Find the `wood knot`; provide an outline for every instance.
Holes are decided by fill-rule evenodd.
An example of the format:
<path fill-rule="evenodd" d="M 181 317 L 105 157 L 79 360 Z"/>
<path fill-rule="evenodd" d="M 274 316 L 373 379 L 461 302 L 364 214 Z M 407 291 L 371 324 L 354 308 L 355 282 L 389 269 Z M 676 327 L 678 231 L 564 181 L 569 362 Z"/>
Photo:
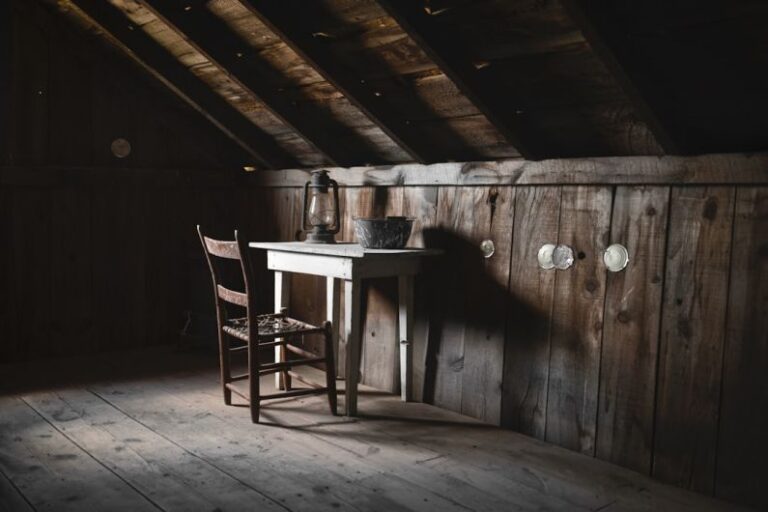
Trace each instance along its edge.
<path fill-rule="evenodd" d="M 464 366 L 464 357 L 460 357 L 460 358 L 450 362 L 449 366 L 451 370 L 455 372 L 459 372 L 463 370 Z"/>
<path fill-rule="evenodd" d="M 662 280 L 661 276 L 659 275 L 654 275 L 651 280 L 650 282 L 653 284 L 657 284 L 661 282 Z"/>
<path fill-rule="evenodd" d="M 690 339 L 692 335 L 692 331 L 690 323 L 687 319 L 682 318 L 678 320 L 677 325 L 678 334 L 684 338 Z"/>
<path fill-rule="evenodd" d="M 631 318 L 630 313 L 624 310 L 620 312 L 619 312 L 617 316 L 618 321 L 625 324 L 630 322 Z"/>
<path fill-rule="evenodd" d="M 588 292 L 593 293 L 597 290 L 599 286 L 598 282 L 594 279 L 588 279 L 585 284 L 585 288 Z"/>
<path fill-rule="evenodd" d="M 657 210 L 652 206 L 648 206 L 645 211 L 646 215 L 649 216 L 654 216 L 657 214 Z"/>
<path fill-rule="evenodd" d="M 711 221 L 715 219 L 718 211 L 718 206 L 717 199 L 713 197 L 709 197 L 704 205 L 703 216 L 704 218 Z"/>

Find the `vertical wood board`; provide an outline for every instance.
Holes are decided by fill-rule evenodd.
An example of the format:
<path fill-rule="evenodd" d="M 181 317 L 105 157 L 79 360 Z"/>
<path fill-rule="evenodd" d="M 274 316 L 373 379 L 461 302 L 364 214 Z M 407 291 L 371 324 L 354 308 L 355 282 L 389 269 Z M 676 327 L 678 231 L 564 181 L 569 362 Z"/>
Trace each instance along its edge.
<path fill-rule="evenodd" d="M 436 231 L 428 237 L 447 250 L 438 265 L 442 278 L 436 291 L 439 295 L 439 346 L 434 347 L 437 363 L 435 375 L 435 404 L 497 424 L 500 422 L 504 340 L 508 294 L 509 260 L 514 212 L 514 189 L 507 187 L 444 187 L 439 192 Z M 492 240 L 496 250 L 490 258 L 484 258 L 479 246 L 483 240 Z"/>
<path fill-rule="evenodd" d="M 764 486 L 768 479 L 768 471 L 765 462 L 768 458 L 768 443 L 765 436 L 768 431 L 768 384 L 766 380 L 766 368 L 768 364 L 768 188 L 737 188 L 728 306 L 728 310 L 719 430 L 715 490 L 716 496 L 746 504 L 762 509 L 768 508 L 768 495 Z"/>
<path fill-rule="evenodd" d="M 675 187 L 672 191 L 659 361 L 653 468 L 652 474 L 663 481 L 704 493 L 712 493 L 714 485 L 716 441 L 728 291 L 728 281 L 734 201 L 734 189 L 730 187 Z"/>
<path fill-rule="evenodd" d="M 557 242 L 559 229 L 561 187 L 521 187 L 516 190 L 515 219 L 510 262 L 509 293 L 510 298 L 507 331 L 505 342 L 502 417 L 502 425 L 522 433 L 541 439 L 545 437 L 550 349 L 550 327 L 555 288 L 556 270 L 542 270 L 538 264 L 537 254 L 542 245 Z"/>
<path fill-rule="evenodd" d="M 650 470 L 652 452 L 656 375 L 668 213 L 669 187 L 617 187 L 614 203 L 610 243 L 621 243 L 629 251 L 629 264 L 623 271 L 607 274 L 605 310 L 601 361 L 597 445 L 597 457 L 648 474 Z"/>
<path fill-rule="evenodd" d="M 552 318 L 550 367 L 547 408 L 546 440 L 561 446 L 594 456 L 595 445 L 599 371 L 606 273 L 601 258 L 609 237 L 612 193 L 608 187 L 563 187 L 559 231 L 559 243 L 570 246 L 574 253 L 574 263 L 570 269 L 558 272 L 556 276 L 556 292 Z"/>

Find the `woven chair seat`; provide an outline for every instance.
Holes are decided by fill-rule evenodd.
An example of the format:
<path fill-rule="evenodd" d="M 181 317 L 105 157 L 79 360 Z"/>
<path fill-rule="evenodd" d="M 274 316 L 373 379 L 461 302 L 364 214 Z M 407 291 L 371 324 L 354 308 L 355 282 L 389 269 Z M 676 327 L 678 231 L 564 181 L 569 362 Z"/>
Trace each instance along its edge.
<path fill-rule="evenodd" d="M 285 336 L 323 332 L 323 328 L 281 315 L 269 314 L 257 316 L 258 322 L 258 333 L 260 337 L 267 337 L 271 338 Z M 247 318 L 228 319 L 223 327 L 223 331 L 230 335 L 247 342 L 248 340 L 248 322 Z"/>

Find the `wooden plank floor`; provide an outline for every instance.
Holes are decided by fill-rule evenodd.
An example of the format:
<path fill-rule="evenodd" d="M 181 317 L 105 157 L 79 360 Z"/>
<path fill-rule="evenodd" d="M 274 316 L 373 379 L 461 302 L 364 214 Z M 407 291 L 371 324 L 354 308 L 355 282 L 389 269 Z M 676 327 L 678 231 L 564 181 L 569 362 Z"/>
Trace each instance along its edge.
<path fill-rule="evenodd" d="M 28 510 L 225 511 L 236 510 L 487 511 L 494 510 L 709 511 L 734 510 L 734 506 L 654 482 L 639 474 L 423 404 L 402 404 L 397 397 L 365 388 L 360 397 L 361 418 L 332 417 L 323 396 L 274 402 L 262 411 L 263 424 L 251 425 L 247 408 L 224 406 L 217 381 L 214 356 L 154 351 L 44 364 L 0 367 L 0 506 L 0 510 Z M 30 387 L 24 377 L 34 366 L 44 380 Z M 261 386 L 271 388 L 272 378 L 265 378 Z M 319 380 L 320 372 L 308 370 L 309 376 Z"/>

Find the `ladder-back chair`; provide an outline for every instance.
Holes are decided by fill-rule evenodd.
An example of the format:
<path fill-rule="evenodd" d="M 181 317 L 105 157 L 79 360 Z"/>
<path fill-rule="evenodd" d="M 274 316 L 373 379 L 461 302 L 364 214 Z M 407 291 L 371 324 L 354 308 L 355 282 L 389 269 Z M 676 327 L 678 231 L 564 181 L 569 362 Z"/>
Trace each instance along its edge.
<path fill-rule="evenodd" d="M 232 405 L 232 392 L 248 401 L 253 423 L 259 422 L 260 401 L 273 399 L 323 393 L 327 393 L 332 414 L 336 415 L 337 399 L 331 329 L 330 322 L 326 322 L 321 326 L 312 325 L 289 317 L 285 309 L 276 314 L 257 314 L 255 284 L 246 242 L 236 230 L 234 241 L 217 240 L 204 235 L 201 228 L 197 226 L 198 231 L 212 277 L 216 308 L 219 346 L 221 379 L 225 404 Z M 244 293 L 223 286 L 218 259 L 239 261 L 245 289 Z M 322 387 L 309 381 L 292 371 L 293 367 L 323 362 L 326 368 L 326 386 Z M 266 395 L 260 393 L 259 376 L 281 372 L 285 391 Z M 294 344 L 293 341 L 307 335 L 319 335 L 324 337 L 324 354 L 320 356 Z M 230 354 L 247 351 L 247 373 L 240 375 L 231 375 Z M 279 362 L 259 363 L 259 349 L 276 346 L 283 348 Z M 229 318 L 226 303 L 245 309 L 245 316 Z M 293 378 L 312 387 L 308 389 L 291 389 L 291 378 Z M 248 393 L 239 390 L 233 383 L 242 380 L 249 380 Z M 286 350 L 302 358 L 289 360 L 285 358 Z"/>

